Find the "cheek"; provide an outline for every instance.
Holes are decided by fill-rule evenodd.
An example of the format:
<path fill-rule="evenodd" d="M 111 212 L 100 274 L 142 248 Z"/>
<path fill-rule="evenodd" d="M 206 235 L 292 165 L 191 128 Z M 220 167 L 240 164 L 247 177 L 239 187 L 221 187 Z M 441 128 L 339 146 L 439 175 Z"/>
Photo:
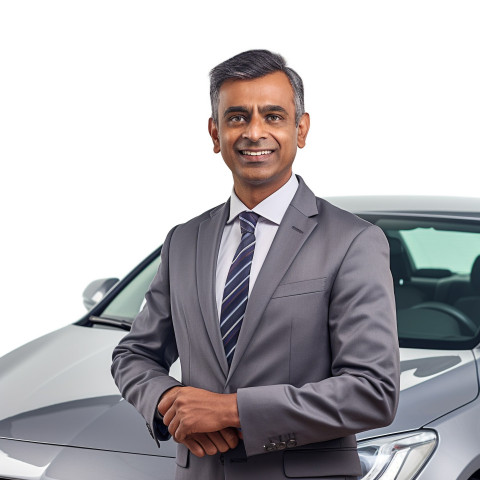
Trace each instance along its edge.
<path fill-rule="evenodd" d="M 228 168 L 229 170 L 233 172 L 237 171 L 239 166 L 237 161 L 236 163 L 235 158 L 235 157 L 231 149 L 227 148 L 224 143 L 221 146 L 221 155 L 225 164 Z"/>
<path fill-rule="evenodd" d="M 297 147 L 298 136 L 297 135 L 297 130 L 290 127 L 286 130 L 282 132 L 277 135 L 277 140 L 282 146 L 283 150 L 290 152 L 295 151 Z"/>
<path fill-rule="evenodd" d="M 230 155 L 233 148 L 234 142 L 235 144 L 235 139 L 233 135 L 227 135 L 225 134 L 219 137 L 219 144 L 222 151 Z"/>

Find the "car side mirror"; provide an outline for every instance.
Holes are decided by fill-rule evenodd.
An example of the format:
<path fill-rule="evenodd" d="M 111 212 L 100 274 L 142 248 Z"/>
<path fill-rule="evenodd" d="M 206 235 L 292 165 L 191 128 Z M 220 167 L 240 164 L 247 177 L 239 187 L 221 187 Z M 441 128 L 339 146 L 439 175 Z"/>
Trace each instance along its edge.
<path fill-rule="evenodd" d="M 106 294 L 118 283 L 119 279 L 117 278 L 107 278 L 105 279 L 100 279 L 93 281 L 87 286 L 83 292 L 83 303 L 87 310 L 90 310 L 105 297 Z"/>

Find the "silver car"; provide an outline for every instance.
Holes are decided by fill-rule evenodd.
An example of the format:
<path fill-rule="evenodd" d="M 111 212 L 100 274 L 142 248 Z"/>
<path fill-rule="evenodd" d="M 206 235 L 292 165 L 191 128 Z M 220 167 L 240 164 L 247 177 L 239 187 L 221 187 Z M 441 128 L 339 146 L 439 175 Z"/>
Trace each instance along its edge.
<path fill-rule="evenodd" d="M 401 350 L 401 392 L 398 413 L 389 427 L 364 432 L 358 435 L 358 447 L 363 469 L 362 480 L 480 480 L 480 402 L 479 398 L 480 334 L 480 199 L 409 197 L 338 197 L 329 201 L 378 225 L 385 232 L 391 248 L 391 268 L 395 286 L 399 338 Z M 175 446 L 172 441 L 163 442 L 159 450 L 148 433 L 143 419 L 132 406 L 122 399 L 110 375 L 111 352 L 142 307 L 145 293 L 158 267 L 160 247 L 122 280 L 106 279 L 94 282 L 84 291 L 84 302 L 90 311 L 77 322 L 27 344 L 0 359 L 0 479 L 20 479 L 97 480 L 114 479 L 157 480 L 174 478 Z M 174 364 L 171 375 L 179 377 L 179 364 Z"/>

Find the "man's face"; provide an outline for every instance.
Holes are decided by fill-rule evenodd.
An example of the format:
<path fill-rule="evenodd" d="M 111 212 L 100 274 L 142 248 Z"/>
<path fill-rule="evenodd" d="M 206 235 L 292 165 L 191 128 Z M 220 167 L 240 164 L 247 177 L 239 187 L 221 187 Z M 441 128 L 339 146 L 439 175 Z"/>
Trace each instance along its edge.
<path fill-rule="evenodd" d="M 308 114 L 303 115 L 297 128 L 295 121 L 294 93 L 287 76 L 282 72 L 274 72 L 258 79 L 248 80 L 228 80 L 220 87 L 218 111 L 218 125 L 210 118 L 209 131 L 213 141 L 215 154 L 221 152 L 223 159 L 232 172 L 236 189 L 268 188 L 272 193 L 282 186 L 290 178 L 297 147 L 303 148 L 309 126 Z"/>

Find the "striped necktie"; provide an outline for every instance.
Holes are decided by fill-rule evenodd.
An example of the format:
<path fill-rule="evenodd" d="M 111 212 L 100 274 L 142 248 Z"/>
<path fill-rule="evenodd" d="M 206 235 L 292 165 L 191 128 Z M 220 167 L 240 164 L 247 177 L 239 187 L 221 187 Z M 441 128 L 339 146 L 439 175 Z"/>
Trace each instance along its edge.
<path fill-rule="evenodd" d="M 259 215 L 253 212 L 246 211 L 239 214 L 241 233 L 241 240 L 236 252 L 227 276 L 222 302 L 220 321 L 220 327 L 223 343 L 228 364 L 230 366 L 234 353 L 238 337 L 244 316 L 248 299 L 250 271 L 255 247 L 255 228 Z"/>

